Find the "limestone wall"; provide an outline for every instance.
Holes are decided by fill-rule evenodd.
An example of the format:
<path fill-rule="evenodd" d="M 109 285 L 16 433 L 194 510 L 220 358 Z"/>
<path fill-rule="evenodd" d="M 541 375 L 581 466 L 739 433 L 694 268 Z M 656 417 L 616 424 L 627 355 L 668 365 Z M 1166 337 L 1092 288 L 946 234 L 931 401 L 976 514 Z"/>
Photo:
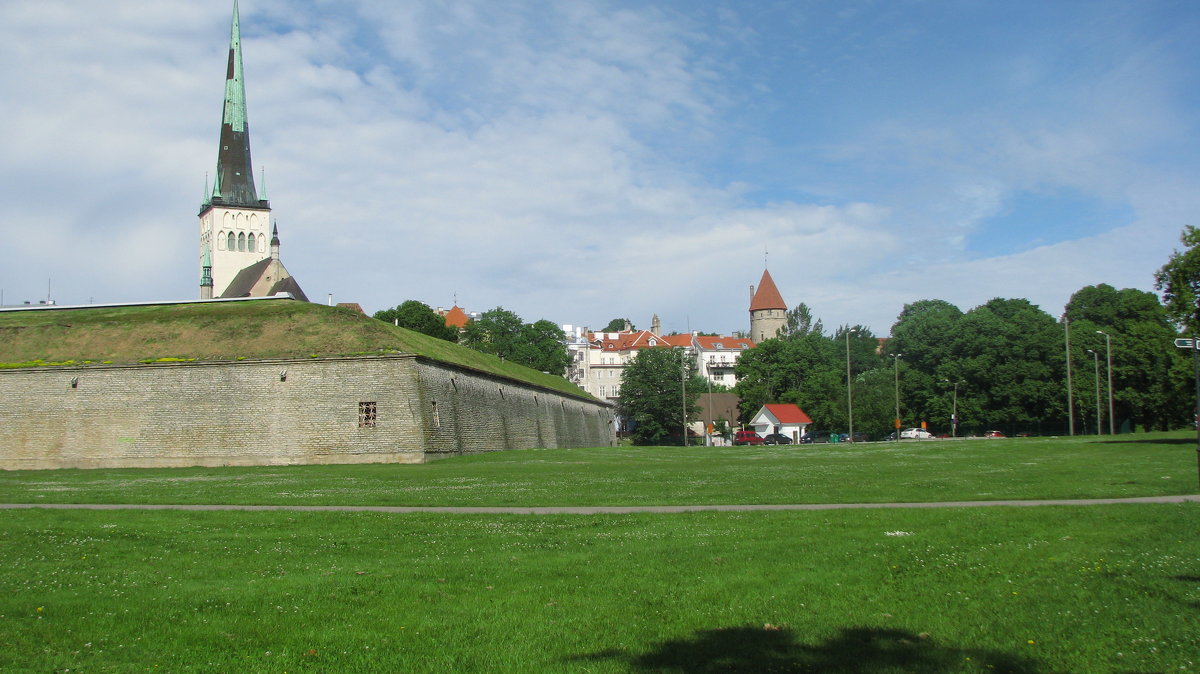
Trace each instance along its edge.
<path fill-rule="evenodd" d="M 33 368 L 0 371 L 0 469 L 15 469 L 394 462 L 420 462 L 432 457 L 467 452 L 517 448 L 607 446 L 614 443 L 611 408 L 603 404 L 411 356 L 388 356 L 201 363 L 174 363 Z"/>

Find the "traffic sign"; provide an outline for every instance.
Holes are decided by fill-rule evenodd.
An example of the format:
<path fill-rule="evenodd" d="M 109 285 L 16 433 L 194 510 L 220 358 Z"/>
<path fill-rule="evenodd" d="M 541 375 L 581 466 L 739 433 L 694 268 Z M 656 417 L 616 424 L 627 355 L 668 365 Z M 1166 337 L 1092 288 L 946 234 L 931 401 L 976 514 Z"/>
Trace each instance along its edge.
<path fill-rule="evenodd" d="M 1195 340 L 1192 338 L 1178 338 L 1174 340 L 1175 346 L 1179 348 L 1190 349 L 1195 348 Z"/>

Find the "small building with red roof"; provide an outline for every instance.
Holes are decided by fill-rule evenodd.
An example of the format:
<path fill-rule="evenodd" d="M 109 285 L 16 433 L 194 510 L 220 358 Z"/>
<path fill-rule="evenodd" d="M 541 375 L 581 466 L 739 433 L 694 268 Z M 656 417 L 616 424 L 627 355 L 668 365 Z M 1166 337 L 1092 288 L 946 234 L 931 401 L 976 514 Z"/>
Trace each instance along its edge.
<path fill-rule="evenodd" d="M 757 434 L 764 437 L 770 434 L 778 433 L 786 436 L 791 439 L 792 443 L 798 443 L 800 439 L 805 433 L 808 426 L 812 424 L 811 418 L 800 408 L 794 404 L 767 404 L 762 407 L 749 424 Z"/>

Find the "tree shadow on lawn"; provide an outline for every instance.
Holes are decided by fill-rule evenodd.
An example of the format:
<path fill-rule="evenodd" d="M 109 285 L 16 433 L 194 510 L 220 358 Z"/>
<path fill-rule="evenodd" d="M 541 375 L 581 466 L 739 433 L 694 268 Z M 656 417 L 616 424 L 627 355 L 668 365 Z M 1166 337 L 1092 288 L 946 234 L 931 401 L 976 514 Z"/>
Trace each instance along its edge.
<path fill-rule="evenodd" d="M 697 631 L 692 638 L 662 642 L 646 653 L 638 655 L 616 649 L 570 657 L 571 661 L 592 660 L 615 660 L 624 662 L 632 670 L 663 672 L 826 672 L 846 674 L 865 674 L 879 672 L 956 672 L 972 670 L 1032 674 L 1040 670 L 1033 659 L 998 651 L 940 645 L 926 635 L 918 635 L 902 630 L 861 627 L 844 628 L 835 636 L 821 643 L 812 645 L 799 642 L 795 633 L 788 629 L 767 625 L 762 628 L 740 627 Z"/>

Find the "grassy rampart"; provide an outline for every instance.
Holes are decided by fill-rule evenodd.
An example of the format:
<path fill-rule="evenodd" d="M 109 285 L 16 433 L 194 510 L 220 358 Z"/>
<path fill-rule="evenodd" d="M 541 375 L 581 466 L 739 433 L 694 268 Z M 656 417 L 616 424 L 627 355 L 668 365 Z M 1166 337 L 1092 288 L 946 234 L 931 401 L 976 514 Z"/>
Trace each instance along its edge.
<path fill-rule="evenodd" d="M 295 301 L 267 300 L 255 301 L 0 312 L 0 368 L 57 364 L 126 363 L 172 360 L 238 360 L 272 358 L 333 356 L 372 353 L 409 353 L 585 397 L 586 393 L 561 377 L 543 373 L 425 335 L 384 323 L 349 309 Z"/>

